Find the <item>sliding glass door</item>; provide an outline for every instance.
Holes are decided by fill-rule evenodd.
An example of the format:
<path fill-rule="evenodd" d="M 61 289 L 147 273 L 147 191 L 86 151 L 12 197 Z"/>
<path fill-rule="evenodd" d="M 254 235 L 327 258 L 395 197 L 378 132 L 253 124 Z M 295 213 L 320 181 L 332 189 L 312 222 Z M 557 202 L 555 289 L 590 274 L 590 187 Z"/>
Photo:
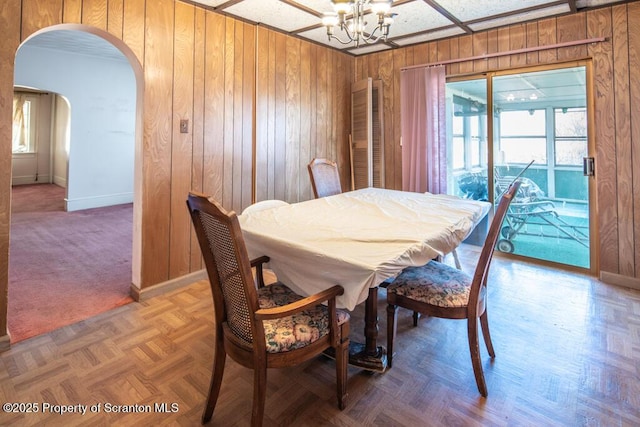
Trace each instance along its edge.
<path fill-rule="evenodd" d="M 488 159 L 487 86 L 486 79 L 474 79 L 455 82 L 451 82 L 446 84 L 447 126 L 448 143 L 447 152 L 452 154 L 448 157 L 447 189 L 449 193 L 477 200 L 489 200 L 488 193 Z"/>
<path fill-rule="evenodd" d="M 590 180 L 584 173 L 591 170 L 588 127 L 587 65 L 574 65 L 562 68 L 512 72 L 490 73 L 480 79 L 447 82 L 448 103 L 449 193 L 468 198 L 497 202 L 510 183 L 519 176 L 524 181 L 506 217 L 497 247 L 499 251 L 590 270 L 593 261 L 590 249 Z"/>

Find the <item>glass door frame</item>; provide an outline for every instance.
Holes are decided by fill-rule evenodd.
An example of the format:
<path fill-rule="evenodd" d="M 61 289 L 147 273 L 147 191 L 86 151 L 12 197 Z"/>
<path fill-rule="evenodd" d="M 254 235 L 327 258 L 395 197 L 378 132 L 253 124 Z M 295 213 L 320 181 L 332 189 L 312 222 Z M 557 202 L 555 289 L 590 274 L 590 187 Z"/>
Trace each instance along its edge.
<path fill-rule="evenodd" d="M 595 133 L 594 125 L 595 107 L 593 88 L 593 65 L 591 59 L 584 59 L 551 64 L 527 66 L 509 69 L 487 71 L 462 75 L 448 76 L 445 82 L 449 83 L 470 80 L 479 80 L 484 79 L 486 83 L 487 109 L 487 167 L 488 197 L 490 202 L 495 206 L 494 184 L 494 132 L 493 107 L 494 103 L 493 96 L 493 78 L 507 75 L 556 70 L 566 68 L 585 67 L 585 81 L 587 120 L 587 155 L 597 160 L 594 137 Z M 501 253 L 501 256 L 529 261 L 545 265 L 597 275 L 599 271 L 599 253 L 596 203 L 597 199 L 595 176 L 586 177 L 588 185 L 589 241 L 589 268 L 578 267 L 524 256 L 515 254 Z"/>

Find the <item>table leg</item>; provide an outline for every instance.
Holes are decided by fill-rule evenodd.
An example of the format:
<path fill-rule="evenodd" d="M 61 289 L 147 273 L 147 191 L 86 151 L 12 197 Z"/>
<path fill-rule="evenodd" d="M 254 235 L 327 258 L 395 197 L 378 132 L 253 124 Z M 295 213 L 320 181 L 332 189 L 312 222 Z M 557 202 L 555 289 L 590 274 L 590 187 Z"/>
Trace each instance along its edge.
<path fill-rule="evenodd" d="M 365 339 L 365 343 L 350 342 L 349 364 L 360 367 L 364 369 L 381 372 L 384 372 L 387 366 L 387 356 L 386 349 L 382 346 L 377 346 L 378 326 L 377 304 L 378 302 L 378 287 L 370 288 L 368 297 L 365 303 L 365 327 L 364 331 Z"/>

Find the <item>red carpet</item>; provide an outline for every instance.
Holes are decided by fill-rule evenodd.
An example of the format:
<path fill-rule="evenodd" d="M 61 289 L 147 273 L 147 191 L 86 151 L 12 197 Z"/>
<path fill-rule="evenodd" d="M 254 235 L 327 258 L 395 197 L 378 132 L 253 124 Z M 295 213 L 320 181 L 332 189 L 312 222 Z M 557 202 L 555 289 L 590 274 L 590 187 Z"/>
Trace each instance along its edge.
<path fill-rule="evenodd" d="M 121 205 L 73 212 L 64 212 L 64 189 L 56 185 L 39 184 L 14 187 L 12 193 L 12 212 L 10 250 L 8 324 L 12 343 L 77 322 L 132 301 L 129 292 L 131 280 L 132 204 Z"/>

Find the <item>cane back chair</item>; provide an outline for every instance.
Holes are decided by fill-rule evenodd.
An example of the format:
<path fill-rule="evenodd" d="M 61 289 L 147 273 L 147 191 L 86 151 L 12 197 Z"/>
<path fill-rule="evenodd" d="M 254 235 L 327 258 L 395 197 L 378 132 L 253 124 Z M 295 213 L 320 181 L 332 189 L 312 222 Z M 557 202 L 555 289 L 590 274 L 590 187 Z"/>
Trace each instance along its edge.
<path fill-rule="evenodd" d="M 252 414 L 252 426 L 261 425 L 265 409 L 267 368 L 278 368 L 296 365 L 321 354 L 331 347 L 336 353 L 337 397 L 339 409 L 345 408 L 347 393 L 346 387 L 349 338 L 349 313 L 336 309 L 336 297 L 344 292 L 339 285 L 305 298 L 296 294 L 283 284 L 279 282 L 265 286 L 262 273 L 263 264 L 269 260 L 265 255 L 250 262 L 237 216 L 233 211 L 227 212 L 219 203 L 199 194 L 189 193 L 187 203 L 205 263 L 214 302 L 215 328 L 215 344 L 212 376 L 206 404 L 202 417 L 203 425 L 211 419 L 220 391 L 227 353 L 237 363 L 254 370 L 254 384 Z M 256 268 L 257 285 L 252 273 L 252 267 Z"/>

